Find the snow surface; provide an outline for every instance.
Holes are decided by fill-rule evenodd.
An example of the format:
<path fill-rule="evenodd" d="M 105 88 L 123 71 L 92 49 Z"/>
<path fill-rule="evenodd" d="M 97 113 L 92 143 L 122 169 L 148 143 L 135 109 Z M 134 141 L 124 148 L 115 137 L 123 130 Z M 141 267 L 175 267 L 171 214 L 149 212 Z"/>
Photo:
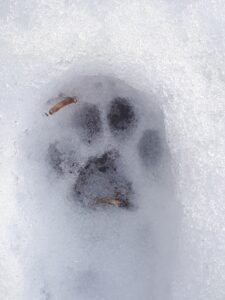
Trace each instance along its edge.
<path fill-rule="evenodd" d="M 0 298 L 6 300 L 48 299 L 105 300 L 147 299 L 162 300 L 225 300 L 225 184 L 225 134 L 225 39 L 225 3 L 221 0 L 188 1 L 144 0 L 121 1 L 107 0 L 60 0 L 22 1 L 0 0 L 0 87 L 1 93 L 0 128 L 0 174 Z M 62 151 L 75 150 L 80 166 L 89 157 L 103 152 L 109 146 L 117 147 L 124 158 L 125 170 L 134 184 L 136 195 L 134 211 L 110 208 L 91 211 L 79 206 L 71 194 L 74 178 L 69 172 L 61 178 L 50 165 L 47 156 L 49 145 L 56 142 Z M 134 136 L 122 142 L 114 139 L 105 125 L 104 134 L 93 147 L 85 146 L 70 126 L 73 112 L 80 107 L 71 106 L 48 118 L 44 114 L 61 93 L 68 95 L 76 93 L 85 102 L 99 103 L 103 115 L 112 92 L 115 88 L 117 93 L 124 93 L 133 99 L 142 120 Z M 143 130 L 156 126 L 161 133 L 165 144 L 165 157 L 155 175 L 145 169 L 135 149 Z M 96 81 L 101 85 L 100 91 L 96 87 Z"/>

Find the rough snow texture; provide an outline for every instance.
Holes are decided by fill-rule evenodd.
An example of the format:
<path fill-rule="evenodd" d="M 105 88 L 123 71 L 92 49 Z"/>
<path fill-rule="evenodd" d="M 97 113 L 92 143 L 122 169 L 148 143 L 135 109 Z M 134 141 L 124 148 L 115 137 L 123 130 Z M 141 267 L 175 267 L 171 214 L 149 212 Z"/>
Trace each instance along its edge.
<path fill-rule="evenodd" d="M 0 6 L 0 73 L 1 105 L 0 118 L 1 132 L 0 149 L 1 153 L 0 204 L 0 297 L 7 300 L 22 299 L 124 300 L 128 299 L 185 300 L 225 300 L 225 224 L 224 220 L 225 136 L 225 88 L 224 1 L 130 1 L 69 1 L 6 1 L 2 0 Z M 96 170 L 83 189 L 81 199 L 74 191 L 79 174 L 88 163 L 112 150 L 120 157 L 116 161 L 118 177 L 112 172 L 105 177 Z M 90 208 L 88 204 L 92 194 L 106 193 L 106 187 L 111 179 L 114 184 L 108 189 L 112 194 L 120 182 L 124 182 L 123 197 L 128 197 L 132 203 L 132 209 L 108 207 Z M 109 117 L 110 106 L 118 98 L 128 99 L 134 109 L 126 114 L 128 122 L 118 124 L 118 119 Z M 79 97 L 78 103 L 67 107 L 50 117 L 46 117 L 45 112 L 64 95 Z M 91 117 L 86 116 L 89 110 Z"/>

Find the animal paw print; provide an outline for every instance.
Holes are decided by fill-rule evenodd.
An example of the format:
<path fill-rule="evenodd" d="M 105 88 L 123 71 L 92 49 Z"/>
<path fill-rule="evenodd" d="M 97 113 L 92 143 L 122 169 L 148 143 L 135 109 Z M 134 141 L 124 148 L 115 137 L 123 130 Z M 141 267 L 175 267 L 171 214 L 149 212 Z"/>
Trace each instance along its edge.
<path fill-rule="evenodd" d="M 71 144 L 74 138 L 74 145 L 60 149 L 60 141 L 51 143 L 48 152 L 48 159 L 51 165 L 57 173 L 63 175 L 70 174 L 73 176 L 72 193 L 74 198 L 87 207 L 91 207 L 111 205 L 118 207 L 123 207 L 127 208 L 138 205 L 135 200 L 136 189 L 134 171 L 139 168 L 139 174 L 144 177 L 159 171 L 163 163 L 165 151 L 165 143 L 162 114 L 153 106 L 147 106 L 148 101 L 142 103 L 139 99 L 140 95 L 136 95 L 133 89 L 124 89 L 122 82 L 112 82 L 107 79 L 94 79 L 89 85 L 88 92 L 84 89 L 80 89 L 79 101 L 73 108 L 74 112 L 70 115 L 71 137 Z M 84 100 L 89 99 L 93 100 L 89 102 Z M 132 172 L 132 163 L 134 172 Z"/>

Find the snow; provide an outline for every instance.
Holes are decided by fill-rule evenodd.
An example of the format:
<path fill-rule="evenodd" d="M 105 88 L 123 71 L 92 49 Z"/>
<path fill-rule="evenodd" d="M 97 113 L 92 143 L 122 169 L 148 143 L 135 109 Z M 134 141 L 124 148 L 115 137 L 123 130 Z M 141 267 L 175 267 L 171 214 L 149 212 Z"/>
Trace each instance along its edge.
<path fill-rule="evenodd" d="M 1 299 L 49 299 L 106 300 L 119 299 L 223 300 L 225 296 L 225 224 L 224 220 L 225 168 L 224 152 L 225 148 L 225 123 L 223 115 L 225 110 L 224 43 L 224 1 L 183 1 L 153 0 L 111 1 L 67 0 L 17 1 L 1 1 L 0 8 L 0 77 L 1 103 L 0 120 L 1 130 L 0 153 L 0 217 L 0 295 Z M 134 195 L 134 209 L 129 210 L 111 207 L 92 210 L 85 208 L 75 200 L 72 191 L 79 168 L 90 158 L 112 148 L 119 149 L 123 162 L 122 169 L 133 183 Z M 118 94 L 131 98 L 140 121 L 137 128 L 131 136 L 122 140 L 114 137 L 107 124 L 106 114 L 111 98 Z M 93 145 L 85 145 L 70 121 L 84 102 L 96 103 L 100 108 L 103 120 L 103 133 Z M 137 146 L 145 129 L 157 129 L 162 139 L 163 153 L 160 165 L 149 169 L 141 160 Z M 66 173 L 62 177 L 52 168 L 47 156 L 50 144 L 55 144 L 65 157 L 64 169 Z M 63 109 L 51 117 L 46 117 L 45 113 L 60 97 L 61 92 L 67 96 L 78 96 L 79 102 Z M 77 164 L 70 174 L 70 162 L 75 160 Z"/>

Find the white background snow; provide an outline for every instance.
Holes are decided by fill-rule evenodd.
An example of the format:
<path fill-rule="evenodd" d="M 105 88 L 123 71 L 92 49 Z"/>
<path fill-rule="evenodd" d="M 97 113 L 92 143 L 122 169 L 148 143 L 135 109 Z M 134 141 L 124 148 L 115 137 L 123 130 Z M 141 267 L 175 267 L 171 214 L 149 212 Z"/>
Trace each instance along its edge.
<path fill-rule="evenodd" d="M 0 7 L 0 175 L 0 298 L 4 300 L 52 299 L 141 300 L 156 299 L 186 300 L 225 300 L 225 295 L 225 131 L 225 2 L 221 0 L 188 1 L 150 0 L 123 0 L 76 0 L 25 0 L 21 1 L 1 0 Z M 154 280 L 154 270 L 150 268 L 153 249 L 145 245 L 147 233 L 154 230 L 153 236 L 158 234 L 163 246 L 164 236 L 154 228 L 148 227 L 148 213 L 143 209 L 136 216 L 128 215 L 128 224 L 133 224 L 134 231 L 124 223 L 124 213 L 115 214 L 115 218 L 109 218 L 113 223 L 107 223 L 107 216 L 103 214 L 96 220 L 75 211 L 71 202 L 63 201 L 61 197 L 68 187 L 66 182 L 56 183 L 51 171 L 43 163 L 47 143 L 55 132 L 53 126 L 47 122 L 44 113 L 48 108 L 47 101 L 57 96 L 63 86 L 79 76 L 100 75 L 112 76 L 125 81 L 129 85 L 146 94 L 153 92 L 159 95 L 158 102 L 165 115 L 166 138 L 171 151 L 172 169 L 174 176 L 176 198 L 181 208 L 174 224 L 172 219 L 157 221 L 169 225 L 176 225 L 176 250 L 169 261 L 164 261 Z M 132 255 L 140 255 L 133 261 L 125 256 L 126 251 Z M 117 257 L 114 246 L 119 241 L 121 246 Z M 121 236 L 117 223 L 124 224 Z M 134 272 L 143 276 L 134 280 Z M 170 288 L 163 290 L 167 283 Z M 132 249 L 125 249 L 128 244 Z M 123 242 L 121 237 L 127 236 Z"/>

